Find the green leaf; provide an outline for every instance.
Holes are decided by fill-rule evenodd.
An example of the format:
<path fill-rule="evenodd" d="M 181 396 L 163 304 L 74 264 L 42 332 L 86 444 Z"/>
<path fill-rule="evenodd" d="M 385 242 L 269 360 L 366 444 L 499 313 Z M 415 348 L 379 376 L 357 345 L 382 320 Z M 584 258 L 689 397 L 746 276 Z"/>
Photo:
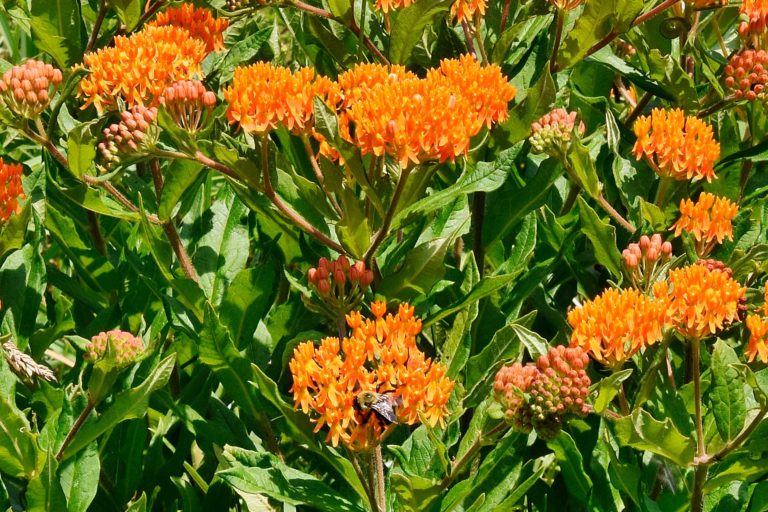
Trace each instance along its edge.
<path fill-rule="evenodd" d="M 413 49 L 421 38 L 424 30 L 427 26 L 435 26 L 443 15 L 449 11 L 451 0 L 423 0 L 414 3 L 398 12 L 390 34 L 390 44 L 389 53 L 390 61 L 394 64 L 405 64 L 410 57 Z"/>
<path fill-rule="evenodd" d="M 67 512 L 86 512 L 97 493 L 101 468 L 97 444 L 93 442 L 73 457 L 63 463 L 60 469 L 60 481 L 67 499 Z"/>
<path fill-rule="evenodd" d="M 142 13 L 142 0 L 110 0 L 109 4 L 115 11 L 121 22 L 125 25 L 128 32 L 132 31 L 137 25 Z"/>
<path fill-rule="evenodd" d="M 79 2 L 75 0 L 31 0 L 30 9 L 30 22 L 36 45 L 53 57 L 61 69 L 66 68 L 82 60 L 83 51 L 81 46 L 82 22 L 80 14 Z"/>
<path fill-rule="evenodd" d="M 737 353 L 722 340 L 718 339 L 714 346 L 711 368 L 712 374 L 712 386 L 709 392 L 709 397 L 711 405 L 710 410 L 713 414 L 720 437 L 726 442 L 736 437 L 741 431 L 744 425 L 746 413 L 745 401 L 744 382 L 743 378 L 737 369 L 730 365 L 740 363 Z"/>
<path fill-rule="evenodd" d="M 558 462 L 568 490 L 570 495 L 582 503 L 587 503 L 592 486 L 592 482 L 585 469 L 583 463 L 583 458 L 572 437 L 566 432 L 562 432 L 554 439 L 547 442 L 547 446 L 553 451 Z"/>
<path fill-rule="evenodd" d="M 704 486 L 705 491 L 713 491 L 731 482 L 738 481 L 751 481 L 768 473 L 768 459 L 764 458 L 753 459 L 747 456 L 742 455 L 722 463 L 714 467 Z M 723 466 L 727 466 L 722 470 Z"/>
<path fill-rule="evenodd" d="M 431 478 L 427 478 L 417 475 L 407 475 L 400 471 L 395 471 L 390 475 L 391 491 L 395 494 L 399 509 L 408 512 L 419 512 L 427 510 L 439 499 L 441 490 L 438 481 Z"/>
<path fill-rule="evenodd" d="M 518 358 L 522 347 L 521 335 L 526 337 L 528 333 L 522 331 L 523 327 L 514 323 L 503 327 L 496 332 L 490 342 L 476 355 L 471 357 L 467 363 L 465 379 L 466 396 L 473 397 L 478 390 L 481 397 L 485 390 L 489 390 L 491 382 L 501 365 Z"/>
<path fill-rule="evenodd" d="M 0 302 L 14 320 L 16 338 L 25 343 L 34 331 L 38 310 L 42 300 L 46 284 L 46 274 L 45 263 L 39 251 L 30 245 L 26 245 L 21 249 L 11 254 L 5 261 L 0 269 Z"/>
<path fill-rule="evenodd" d="M 588 149 L 578 140 L 574 140 L 571 145 L 571 149 L 567 155 L 567 160 L 575 175 L 578 178 L 579 184 L 590 197 L 595 198 L 599 196 L 601 190 L 601 186 L 598 178 L 594 160 L 590 154 Z"/>
<path fill-rule="evenodd" d="M 594 403 L 594 409 L 597 414 L 602 414 L 613 399 L 618 393 L 621 388 L 623 382 L 632 374 L 633 370 L 630 368 L 613 373 L 599 382 L 597 389 L 597 397 Z"/>
<path fill-rule="evenodd" d="M 216 476 L 235 489 L 239 493 L 252 494 L 264 494 L 282 503 L 290 505 L 310 505 L 314 509 L 331 512 L 363 512 L 363 508 L 344 497 L 336 490 L 314 476 L 290 467 L 271 454 L 250 452 L 230 446 L 224 448 L 223 457 L 228 460 L 230 467 L 217 472 Z"/>
<path fill-rule="evenodd" d="M 398 212 L 393 219 L 391 229 L 395 230 L 402 226 L 409 218 L 422 214 L 439 210 L 452 202 L 459 196 L 477 192 L 491 192 L 501 187 L 507 177 L 509 170 L 508 165 L 501 165 L 497 162 L 478 162 L 476 166 L 468 166 L 464 173 L 459 177 L 453 185 L 433 193 Z"/>
<path fill-rule="evenodd" d="M 55 458 L 50 452 L 40 474 L 31 479 L 26 493 L 27 503 L 27 510 L 31 512 L 47 512 L 69 510 L 67 511 L 76 510 L 67 507 L 67 501 L 58 478 L 57 473 L 58 465 Z"/>
<path fill-rule="evenodd" d="M 492 133 L 495 144 L 501 148 L 509 147 L 529 136 L 531 132 L 531 124 L 549 111 L 556 98 L 555 82 L 549 72 L 549 68 L 545 66 L 543 72 L 534 85 L 527 90 L 527 94 L 524 100 L 516 105 L 509 113 L 509 118 L 504 122 L 496 126 Z M 523 195 L 519 197 L 527 197 Z"/>
<path fill-rule="evenodd" d="M 31 216 L 32 206 L 28 201 L 24 206 L 19 214 L 11 215 L 9 219 L 2 225 L 0 225 L 0 259 L 10 251 L 21 248 L 23 246 L 29 220 Z"/>
<path fill-rule="evenodd" d="M 277 290 L 277 269 L 274 263 L 270 261 L 256 267 L 241 270 L 234 278 L 224 294 L 220 309 L 220 318 L 231 334 L 233 340 L 238 344 L 252 336 L 260 320 L 264 318 L 271 305 Z"/>
<path fill-rule="evenodd" d="M 87 421 L 77 433 L 63 454 L 62 462 L 73 456 L 103 434 L 113 429 L 120 423 L 130 419 L 141 418 L 146 414 L 149 404 L 149 398 L 153 393 L 167 384 L 175 364 L 176 354 L 174 353 L 160 361 L 152 372 L 142 383 L 135 387 L 122 392 L 116 395 L 107 409 L 93 421 Z"/>
<path fill-rule="evenodd" d="M 203 171 L 203 166 L 197 162 L 182 160 L 171 160 L 168 171 L 165 175 L 165 179 L 158 207 L 158 217 L 162 220 L 169 220 L 175 208 L 182 196 L 196 181 Z"/>
<path fill-rule="evenodd" d="M 96 156 L 97 138 L 97 126 L 98 120 L 76 125 L 69 133 L 67 143 L 69 167 L 73 174 L 79 179 L 89 171 L 93 165 L 94 160 Z"/>
<path fill-rule="evenodd" d="M 578 197 L 579 209 L 579 215 L 581 223 L 581 230 L 589 239 L 592 243 L 597 261 L 606 267 L 616 279 L 622 275 L 621 266 L 621 256 L 616 244 L 616 230 L 610 223 L 602 221 L 597 214 L 587 203 L 583 198 Z"/>
<path fill-rule="evenodd" d="M 35 475 L 39 462 L 45 455 L 38 450 L 36 440 L 27 419 L 12 401 L 13 393 L 9 396 L 0 396 L 0 470 L 5 474 L 18 478 L 31 478 Z"/>
<path fill-rule="evenodd" d="M 234 44 L 229 50 L 224 57 L 215 64 L 212 69 L 206 72 L 206 76 L 215 72 L 221 73 L 219 79 L 222 84 L 231 80 L 234 73 L 234 68 L 246 63 L 256 56 L 264 43 L 268 41 L 273 31 L 273 28 L 264 28 L 248 36 Z"/>
<path fill-rule="evenodd" d="M 225 200 L 215 202 L 203 217 L 207 229 L 199 240 L 192 257 L 192 261 L 200 276 L 200 286 L 212 303 L 217 305 L 221 302 L 224 291 L 235 276 L 245 267 L 249 253 L 248 228 L 241 223 L 243 218 L 247 213 L 246 206 L 233 194 Z"/>
<path fill-rule="evenodd" d="M 694 440 L 685 436 L 679 432 L 668 417 L 662 422 L 655 419 L 647 412 L 641 409 L 637 409 L 629 416 L 620 418 L 615 424 L 616 435 L 622 445 L 648 451 L 665 457 L 679 466 L 684 467 L 691 463 L 695 454 L 696 446 Z"/>
<path fill-rule="evenodd" d="M 558 53 L 556 62 L 559 69 L 569 68 L 581 60 L 593 45 L 610 34 L 620 34 L 629 30 L 632 22 L 642 10 L 644 5 L 643 0 L 609 0 L 600 2 L 586 2 L 584 9 L 571 30 L 563 39 Z"/>

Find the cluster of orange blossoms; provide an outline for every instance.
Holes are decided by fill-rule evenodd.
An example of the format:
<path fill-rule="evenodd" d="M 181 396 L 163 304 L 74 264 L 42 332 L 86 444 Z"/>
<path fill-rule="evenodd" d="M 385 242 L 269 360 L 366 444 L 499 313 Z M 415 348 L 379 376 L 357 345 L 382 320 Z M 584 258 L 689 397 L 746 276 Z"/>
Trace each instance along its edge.
<path fill-rule="evenodd" d="M 657 108 L 652 111 L 651 116 L 640 116 L 633 126 L 637 140 L 634 146 L 635 157 L 639 159 L 645 156 L 648 162 L 660 176 L 677 180 L 694 179 L 705 179 L 709 182 L 714 176 L 714 164 L 720 156 L 720 146 L 713 136 L 712 127 L 695 117 L 687 116 L 679 109 L 666 110 Z"/>
<path fill-rule="evenodd" d="M 758 354 L 760 359 L 764 363 L 768 363 L 768 280 L 764 285 L 764 305 L 757 313 L 748 315 L 746 319 L 746 325 L 750 335 L 746 352 L 749 361 L 752 362 Z"/>
<path fill-rule="evenodd" d="M 370 305 L 375 318 L 365 320 L 359 312 L 350 313 L 346 319 L 352 334 L 341 341 L 337 338 L 324 338 L 318 346 L 311 342 L 302 343 L 295 350 L 289 366 L 293 379 L 292 391 L 296 407 L 308 414 L 313 411 L 317 432 L 326 425 L 329 429 L 327 438 L 336 447 L 340 442 L 355 450 L 366 450 L 373 447 L 387 426 L 377 415 L 356 406 L 356 399 L 360 393 L 369 392 L 392 395 L 398 403 L 395 413 L 399 422 L 411 425 L 423 420 L 433 426 L 443 422 L 447 412 L 446 406 L 453 387 L 453 381 L 445 376 L 446 368 L 426 357 L 416 345 L 416 337 L 421 331 L 421 321 L 413 315 L 413 308 L 402 304 L 396 314 L 386 314 L 386 303 L 375 302 Z"/>
<path fill-rule="evenodd" d="M 206 121 L 217 101 L 215 94 L 211 91 L 206 90 L 202 82 L 195 80 L 184 80 L 173 84 L 166 88 L 161 97 L 160 101 L 179 127 L 190 132 L 196 132 Z"/>
<path fill-rule="evenodd" d="M 768 3 L 764 0 L 743 0 L 740 9 L 743 21 L 739 24 L 739 33 L 744 38 L 756 37 L 764 34 L 768 25 Z"/>
<path fill-rule="evenodd" d="M 171 8 L 159 13 L 156 17 L 148 26 L 175 26 L 186 29 L 192 38 L 202 40 L 205 45 L 206 52 L 218 51 L 224 48 L 223 33 L 227 28 L 229 23 L 226 19 L 214 18 L 210 10 L 198 8 L 188 2 L 177 8 Z"/>
<path fill-rule="evenodd" d="M 471 23 L 476 17 L 480 18 L 484 16 L 487 6 L 486 0 L 457 0 L 451 5 L 450 15 L 460 23 Z"/>
<path fill-rule="evenodd" d="M 124 367 L 133 363 L 141 356 L 144 351 L 144 344 L 142 339 L 131 334 L 131 333 L 119 330 L 110 330 L 112 331 L 102 332 L 92 338 L 86 347 L 85 359 L 90 362 L 93 363 L 102 358 L 106 355 L 108 350 L 111 350 L 116 367 Z"/>
<path fill-rule="evenodd" d="M 312 69 L 304 68 L 296 72 L 267 63 L 261 63 L 235 70 L 233 83 L 223 92 L 228 105 L 227 115 L 230 123 L 238 123 L 245 131 L 262 135 L 282 124 L 296 134 L 313 134 L 322 143 L 326 141 L 313 132 L 313 101 L 317 95 L 339 114 L 340 132 L 343 138 L 359 147 L 363 154 L 390 155 L 404 167 L 430 160 L 447 161 L 467 153 L 470 141 L 482 128 L 506 119 L 508 106 L 515 93 L 497 66 L 481 66 L 471 55 L 454 60 L 445 60 L 423 80 L 397 66 L 392 67 L 369 64 L 360 65 L 341 75 L 336 83 L 316 75 Z M 327 147 L 325 155 L 334 155 Z"/>
<path fill-rule="evenodd" d="M 653 292 L 655 299 L 663 304 L 668 316 L 668 323 L 688 339 L 699 339 L 716 333 L 739 319 L 741 309 L 740 305 L 747 290 L 733 279 L 729 269 L 716 268 L 702 260 L 706 264 L 695 264 L 670 271 L 667 281 L 661 281 L 654 286 Z"/>
<path fill-rule="evenodd" d="M 703 191 L 696 202 L 689 199 L 683 199 L 680 204 L 680 217 L 672 227 L 677 237 L 684 231 L 689 233 L 696 239 L 699 257 L 706 255 L 715 243 L 722 243 L 725 238 L 733 240 L 732 229 L 732 221 L 738 213 L 739 206 L 726 198 L 717 196 Z"/>
<path fill-rule="evenodd" d="M 23 169 L 20 164 L 12 164 L 3 162 L 3 160 L 0 156 L 0 220 L 7 221 L 12 214 L 17 214 L 21 209 L 19 204 L 19 200 L 25 197 L 21 180 Z"/>
<path fill-rule="evenodd" d="M 768 53 L 764 50 L 757 50 L 747 49 L 733 55 L 724 69 L 725 77 L 724 83 L 732 92 L 735 99 L 744 99 L 751 101 L 758 99 L 765 102 L 765 89 L 768 84 Z"/>
<path fill-rule="evenodd" d="M 47 108 L 56 89 L 61 83 L 63 78 L 61 70 L 55 68 L 51 65 L 40 61 L 29 59 L 24 64 L 15 66 L 4 73 L 0 82 L 0 101 L 13 112 L 20 116 L 31 119 L 36 117 Z"/>
<path fill-rule="evenodd" d="M 597 297 L 570 311 L 566 317 L 572 329 L 571 346 L 580 346 L 598 361 L 614 369 L 618 369 L 625 361 L 646 345 L 650 345 L 662 340 L 663 330 L 668 320 L 666 303 L 648 296 L 633 288 L 621 290 L 610 288 Z"/>
<path fill-rule="evenodd" d="M 313 117 L 313 102 L 315 96 L 325 97 L 330 89 L 332 82 L 326 78 L 316 75 L 314 69 L 306 67 L 295 72 L 266 62 L 260 62 L 253 65 L 234 69 L 233 83 L 224 90 L 224 99 L 228 102 L 227 117 L 231 124 L 238 123 L 244 131 L 258 135 L 263 135 L 282 125 L 295 134 L 309 133 Z"/>
<path fill-rule="evenodd" d="M 539 357 L 535 365 L 530 363 L 524 366 L 519 363 L 500 368 L 494 380 L 494 392 L 496 400 L 503 406 L 505 419 L 514 429 L 527 433 L 534 429 L 541 438 L 546 440 L 553 439 L 560 431 L 564 420 L 569 416 L 585 416 L 592 410 L 586 401 L 589 394 L 590 379 L 586 372 L 589 356 L 579 347 L 570 347 L 558 346 L 549 349 L 548 353 Z"/>
<path fill-rule="evenodd" d="M 83 108 L 93 104 L 99 113 L 117 107 L 117 98 L 122 98 L 129 108 L 135 105 L 156 106 L 163 91 L 174 82 L 191 79 L 200 73 L 200 64 L 210 51 L 223 45 L 222 33 L 227 25 L 226 21 L 214 20 L 209 11 L 202 8 L 194 9 L 188 3 L 176 8 L 171 8 L 158 15 L 158 19 L 140 31 L 127 37 L 121 36 L 116 37 L 113 45 L 85 55 L 83 64 L 91 72 L 79 83 L 79 96 L 86 98 Z"/>

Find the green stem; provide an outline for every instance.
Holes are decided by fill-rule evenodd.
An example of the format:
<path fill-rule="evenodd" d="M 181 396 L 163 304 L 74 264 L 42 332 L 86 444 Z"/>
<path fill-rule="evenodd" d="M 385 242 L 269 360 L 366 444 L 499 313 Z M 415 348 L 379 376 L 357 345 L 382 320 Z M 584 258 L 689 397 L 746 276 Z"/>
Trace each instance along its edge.
<path fill-rule="evenodd" d="M 385 480 L 383 458 L 382 454 L 381 443 L 378 443 L 374 451 L 373 455 L 375 466 L 376 474 L 377 492 L 376 490 L 378 509 L 383 512 L 386 511 L 386 495 Z"/>
<path fill-rule="evenodd" d="M 96 404 L 89 396 L 86 406 L 80 414 L 75 422 L 70 429 L 55 457 L 57 462 L 61 460 L 66 449 L 70 444 L 79 430 L 83 425 L 87 418 L 94 409 Z"/>
<path fill-rule="evenodd" d="M 370 246 L 366 252 L 363 259 L 369 267 L 376 250 L 387 236 L 393 218 L 395 214 L 410 172 L 408 168 L 402 170 L 389 207 L 386 213 L 381 226 L 379 230 L 376 234 Z"/>
<path fill-rule="evenodd" d="M 551 74 L 554 74 L 557 70 L 556 60 L 561 40 L 564 22 L 564 12 L 560 9 L 556 9 L 554 14 L 556 26 L 555 29 L 555 35 L 552 52 L 549 65 Z"/>
<path fill-rule="evenodd" d="M 694 338 L 691 342 L 691 353 L 692 377 L 694 388 L 695 421 L 697 445 L 697 456 L 694 460 L 696 466 L 694 472 L 694 484 L 691 497 L 691 512 L 701 512 L 703 509 L 703 486 L 706 480 L 708 469 L 708 463 L 704 438 L 702 412 L 701 377 L 700 372 L 700 339 Z"/>
<path fill-rule="evenodd" d="M 654 203 L 657 207 L 662 208 L 662 204 L 665 197 L 665 195 L 668 190 L 672 180 L 668 177 L 662 176 L 660 180 L 659 186 L 657 190 L 656 197 Z"/>

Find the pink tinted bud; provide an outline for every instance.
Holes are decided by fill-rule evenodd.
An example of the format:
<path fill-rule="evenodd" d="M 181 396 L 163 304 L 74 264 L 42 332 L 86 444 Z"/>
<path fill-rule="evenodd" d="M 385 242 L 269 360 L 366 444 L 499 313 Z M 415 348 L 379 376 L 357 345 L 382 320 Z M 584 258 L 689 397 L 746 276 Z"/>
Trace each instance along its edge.
<path fill-rule="evenodd" d="M 662 255 L 665 257 L 670 257 L 672 254 L 672 244 L 668 241 L 667 241 L 662 244 L 661 249 Z"/>
<path fill-rule="evenodd" d="M 337 269 L 334 273 L 334 281 L 338 284 L 340 285 L 345 283 L 346 279 L 344 272 L 340 269 Z"/>
<path fill-rule="evenodd" d="M 368 270 L 367 269 L 365 273 L 361 279 L 361 285 L 365 287 L 369 286 L 373 281 L 374 279 L 374 275 L 372 271 L 373 270 Z"/>
<path fill-rule="evenodd" d="M 317 273 L 317 269 L 315 268 L 310 268 L 308 272 L 308 279 L 310 283 L 315 284 L 317 283 L 317 278 L 318 280 Z"/>
<path fill-rule="evenodd" d="M 646 254 L 646 258 L 647 260 L 652 262 L 657 260 L 658 258 L 658 252 L 657 248 L 653 247 L 650 247 Z"/>
<path fill-rule="evenodd" d="M 651 244 L 656 247 L 660 247 L 662 243 L 662 239 L 660 234 L 656 233 L 652 235 L 651 240 Z"/>
<path fill-rule="evenodd" d="M 318 281 L 317 287 L 321 295 L 327 295 L 330 291 L 330 283 L 325 279 Z"/>
<path fill-rule="evenodd" d="M 647 250 L 650 244 L 650 240 L 648 236 L 644 235 L 640 237 L 639 244 L 641 251 L 643 251 Z"/>
<path fill-rule="evenodd" d="M 329 261 L 326 257 L 321 257 L 319 260 L 318 264 L 318 268 L 327 270 L 329 267 Z"/>
<path fill-rule="evenodd" d="M 342 255 L 340 256 L 339 256 L 337 260 L 336 260 L 340 267 L 342 271 L 348 271 L 350 267 L 350 264 L 347 258 L 343 255 Z"/>
<path fill-rule="evenodd" d="M 210 108 L 216 105 L 216 97 L 214 93 L 210 91 L 206 91 L 203 95 L 203 98 L 202 96 L 204 106 Z"/>

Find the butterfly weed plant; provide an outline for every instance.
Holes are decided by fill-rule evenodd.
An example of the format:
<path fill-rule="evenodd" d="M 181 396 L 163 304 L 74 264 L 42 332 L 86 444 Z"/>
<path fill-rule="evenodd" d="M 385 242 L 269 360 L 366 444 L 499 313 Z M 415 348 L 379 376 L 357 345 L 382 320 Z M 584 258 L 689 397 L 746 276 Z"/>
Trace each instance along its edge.
<path fill-rule="evenodd" d="M 768 4 L 763 0 L 495 0 L 57 0 L 7 0 L 0 8 L 0 466 L 0 502 L 4 510 L 63 511 L 109 510 L 542 511 L 759 511 L 768 508 L 768 276 L 768 115 Z"/>

